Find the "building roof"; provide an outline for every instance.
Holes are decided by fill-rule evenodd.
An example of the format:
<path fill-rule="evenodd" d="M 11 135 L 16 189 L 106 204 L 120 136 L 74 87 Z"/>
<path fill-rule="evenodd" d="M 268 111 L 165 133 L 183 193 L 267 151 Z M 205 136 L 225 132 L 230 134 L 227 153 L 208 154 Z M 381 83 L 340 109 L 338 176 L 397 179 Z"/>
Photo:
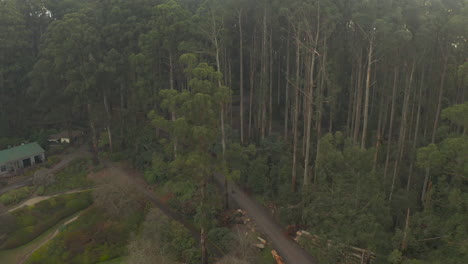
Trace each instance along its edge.
<path fill-rule="evenodd" d="M 0 151 L 0 164 L 6 163 L 7 162 L 16 160 L 30 156 L 31 156 L 45 152 L 44 150 L 39 144 L 35 143 L 29 143 L 27 144 L 22 145 L 15 147 L 14 147 Z"/>

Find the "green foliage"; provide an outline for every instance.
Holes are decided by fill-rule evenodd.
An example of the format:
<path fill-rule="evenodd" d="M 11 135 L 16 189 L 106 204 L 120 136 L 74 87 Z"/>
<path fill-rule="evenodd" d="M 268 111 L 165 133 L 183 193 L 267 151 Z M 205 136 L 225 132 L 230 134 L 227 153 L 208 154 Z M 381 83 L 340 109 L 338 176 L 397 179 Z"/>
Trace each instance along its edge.
<path fill-rule="evenodd" d="M 34 191 L 33 187 L 26 186 L 18 189 L 12 190 L 8 192 L 1 195 L 0 196 L 0 203 L 4 205 L 5 206 L 9 206 L 17 204 L 21 202 L 31 196 Z"/>
<path fill-rule="evenodd" d="M 86 177 L 89 172 L 90 160 L 86 159 L 79 159 L 73 161 L 65 168 L 55 174 L 53 183 L 50 185 L 45 187 L 45 194 L 52 194 L 80 188 L 85 188 L 91 186 L 91 183 Z"/>
<path fill-rule="evenodd" d="M 91 204 L 91 197 L 89 193 L 74 193 L 51 198 L 41 202 L 33 206 L 25 207 L 18 209 L 11 213 L 17 223 L 15 228 L 5 231 L 3 238 L 0 242 L 0 248 L 5 249 L 11 249 L 22 245 L 32 240 L 37 237 L 64 218 L 87 207 Z"/>
<path fill-rule="evenodd" d="M 235 236 L 234 235 L 229 229 L 224 227 L 219 227 L 221 228 L 214 228 L 209 231 L 208 236 L 209 240 L 224 251 L 224 252 L 228 252 L 231 250 L 231 246 L 235 240 Z"/>
<path fill-rule="evenodd" d="M 27 263 L 96 263 L 116 258 L 121 256 L 126 253 L 125 246 L 129 239 L 131 230 L 136 230 L 143 219 L 143 214 L 136 214 L 128 218 L 111 220 L 104 211 L 97 208 L 91 208 L 80 215 L 78 219 L 70 224 L 52 240 L 35 252 L 27 261 Z"/>
<path fill-rule="evenodd" d="M 467 103 L 455 105 L 447 108 L 443 110 L 441 115 L 443 119 L 444 118 L 449 120 L 455 124 L 459 126 L 465 127 L 466 130 L 468 127 L 468 102 L 465 102 Z"/>
<path fill-rule="evenodd" d="M 140 231 L 138 235 L 134 237 L 128 246 L 129 254 L 128 263 L 160 263 L 158 262 L 171 263 L 167 260 L 176 260 L 185 263 L 199 263 L 200 259 L 199 251 L 195 242 L 188 231 L 180 224 L 170 219 L 159 211 L 155 209 L 151 209 L 148 213 Z M 165 262 L 160 260 L 165 258 Z"/>
<path fill-rule="evenodd" d="M 47 157 L 47 162 L 46 160 L 45 167 L 47 168 L 51 168 L 55 165 L 60 162 L 60 157 L 56 155 L 51 156 Z"/>

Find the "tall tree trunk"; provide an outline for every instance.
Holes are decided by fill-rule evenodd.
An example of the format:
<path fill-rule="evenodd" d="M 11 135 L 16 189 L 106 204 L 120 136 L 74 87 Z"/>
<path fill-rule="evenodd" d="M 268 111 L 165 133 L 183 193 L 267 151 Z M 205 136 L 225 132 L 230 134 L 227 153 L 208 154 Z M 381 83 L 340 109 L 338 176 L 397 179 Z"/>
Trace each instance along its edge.
<path fill-rule="evenodd" d="M 273 60 L 272 37 L 273 31 L 271 27 L 270 31 L 269 46 L 269 119 L 268 117 L 269 121 L 268 133 L 270 136 L 272 131 L 273 113 L 273 109 L 272 104 L 273 100 L 272 96 L 273 86 Z"/>
<path fill-rule="evenodd" d="M 298 130 L 298 122 L 299 98 L 300 80 L 299 82 L 300 74 L 300 39 L 299 41 L 298 31 L 296 31 L 296 76 L 295 99 L 294 109 L 293 126 L 293 152 L 292 175 L 292 186 L 294 193 L 296 190 L 296 174 L 297 156 L 297 152 Z"/>
<path fill-rule="evenodd" d="M 395 164 L 389 198 L 391 202 L 394 189 L 396 179 L 398 172 L 400 162 L 401 163 L 403 156 L 405 141 L 406 136 L 407 124 L 409 104 L 409 97 L 410 97 L 414 71 L 415 65 L 415 61 L 413 63 L 408 83 L 405 88 L 404 96 L 404 100 L 402 110 L 402 115 L 400 127 L 398 147 L 398 155 Z"/>
<path fill-rule="evenodd" d="M 356 96 L 356 92 L 354 78 L 355 75 L 354 70 L 354 66 L 351 73 L 350 83 L 349 86 L 350 87 L 347 114 L 346 132 L 347 136 L 351 138 L 353 136 L 354 126 L 354 118 L 355 114 L 354 113 L 354 101 Z"/>
<path fill-rule="evenodd" d="M 422 94 L 422 88 L 423 90 L 425 72 L 423 68 L 421 79 L 420 88 L 419 86 L 418 103 L 416 117 L 416 123 L 414 131 L 413 143 L 412 148 L 413 152 L 417 151 L 416 150 L 419 131 L 420 118 L 423 95 Z M 407 192 L 409 192 L 410 188 L 411 181 L 414 163 L 414 159 L 413 158 L 410 164 L 409 172 L 407 184 Z"/>
<path fill-rule="evenodd" d="M 110 152 L 112 153 L 113 151 L 113 144 L 111 126 L 111 122 L 112 120 L 110 108 L 109 106 L 106 92 L 104 91 L 103 95 L 103 99 L 104 105 L 106 111 L 107 117 L 107 131 L 109 143 Z"/>
<path fill-rule="evenodd" d="M 312 120 L 313 110 L 315 77 L 314 75 L 316 54 L 316 50 L 312 51 L 312 56 L 310 64 L 310 74 L 308 96 L 305 96 L 307 100 L 307 115 L 305 116 L 306 132 L 304 139 L 306 143 L 304 162 L 304 168 L 303 185 L 306 186 L 309 184 L 309 173 L 308 168 L 309 170 L 310 148 L 310 143 Z M 317 24 L 317 30 L 314 43 L 314 48 L 316 49 L 318 46 L 318 40 L 320 31 L 319 24 L 320 18 L 318 15 L 317 19 L 318 23 Z"/>
<path fill-rule="evenodd" d="M 241 144 L 244 144 L 244 93 L 243 84 L 244 86 L 243 79 L 243 43 L 242 22 L 242 9 L 239 9 L 238 13 L 239 35 L 239 61 L 240 70 L 239 68 L 240 74 L 240 126 L 240 130 Z"/>
<path fill-rule="evenodd" d="M 125 126 L 125 117 L 124 113 L 126 113 L 125 106 L 124 92 L 125 90 L 123 82 L 120 85 L 120 123 L 121 121 L 120 127 L 121 146 L 123 150 L 126 146 L 126 143 L 124 130 Z"/>
<path fill-rule="evenodd" d="M 264 9 L 263 22 L 262 43 L 262 47 L 261 70 L 261 85 L 260 83 L 261 91 L 261 102 L 260 125 L 260 130 L 261 140 L 265 139 L 266 121 L 266 104 L 268 100 L 266 91 L 267 83 L 267 46 L 267 26 L 266 19 L 267 15 L 266 6 Z"/>
<path fill-rule="evenodd" d="M 169 63 L 170 81 L 170 89 L 173 90 L 174 90 L 174 82 L 173 67 L 174 69 L 173 62 L 172 53 L 170 50 L 169 55 Z M 178 141 L 176 137 L 177 136 L 174 136 L 173 141 L 173 145 L 174 159 L 177 158 L 177 149 Z M 176 121 L 176 114 L 174 110 L 174 108 L 171 112 L 171 121 L 174 122 Z"/>
<path fill-rule="evenodd" d="M 394 116 L 394 112 L 396 97 L 396 92 L 398 80 L 398 76 L 399 72 L 397 67 L 395 67 L 394 72 L 394 76 L 392 94 L 392 100 L 390 114 L 389 129 L 387 134 L 388 138 L 387 149 L 385 165 L 384 170 L 384 181 L 385 181 L 387 174 L 388 167 L 390 158 L 390 152 L 392 141 L 393 122 Z"/>
<path fill-rule="evenodd" d="M 205 227 L 204 223 L 202 223 L 200 233 L 201 256 L 201 263 L 204 264 L 208 264 L 208 250 L 206 245 L 207 235 L 206 227 Z M 201 192 L 202 198 L 201 196 L 202 202 L 202 210 L 206 210 L 204 205 L 206 197 L 205 193 L 206 189 L 206 181 L 204 178 L 202 185 Z M 204 216 L 202 217 L 206 217 L 206 212 L 203 212 Z"/>
<path fill-rule="evenodd" d="M 285 99 L 284 121 L 284 137 L 285 141 L 287 141 L 288 135 L 288 131 L 289 125 L 288 127 L 289 109 L 289 103 L 290 105 L 289 98 L 289 75 L 290 71 L 289 67 L 290 61 L 290 23 L 288 23 L 287 45 L 286 58 L 286 70 Z"/>
<path fill-rule="evenodd" d="M 253 53 L 255 52 L 255 44 L 252 45 L 254 45 L 253 50 L 250 55 L 250 75 L 249 77 L 250 81 L 250 85 L 249 104 L 249 118 L 248 135 L 249 139 L 251 138 L 252 134 L 252 124 L 253 110 L 253 106 L 254 86 L 254 78 L 255 70 Z M 254 41 L 255 43 L 255 39 L 254 37 Z"/>
<path fill-rule="evenodd" d="M 435 116 L 433 129 L 432 133 L 431 142 L 433 144 L 435 143 L 436 131 L 437 131 L 439 119 L 441 108 L 443 93 L 443 88 L 445 83 L 445 79 L 448 61 L 448 57 L 445 57 L 444 60 L 443 72 L 442 72 L 440 84 L 439 89 L 438 101 Z M 421 197 L 421 200 L 424 204 L 427 189 L 427 185 L 429 180 L 430 170 L 428 167 L 426 170 Z"/>
<path fill-rule="evenodd" d="M 357 144 L 360 128 L 361 114 L 362 108 L 361 104 L 362 100 L 362 79 L 361 81 L 362 75 L 362 51 L 361 49 L 359 54 L 358 61 L 359 59 L 358 66 L 358 72 L 356 89 L 357 89 L 356 97 L 355 102 L 355 120 L 354 127 L 353 142 Z"/>
<path fill-rule="evenodd" d="M 377 164 L 379 151 L 380 149 L 382 138 L 382 130 L 383 132 L 382 125 L 382 120 L 384 112 L 386 113 L 387 106 L 384 103 L 385 94 L 382 92 L 380 100 L 379 109 L 379 113 L 377 130 L 376 135 L 376 143 L 374 156 L 373 171 L 375 172 Z"/>
<path fill-rule="evenodd" d="M 403 253 L 407 248 L 407 238 L 409 226 L 410 218 L 410 209 L 408 206 L 407 211 L 405 224 L 404 233 L 403 231 L 403 236 L 401 245 L 400 249 Z"/>
<path fill-rule="evenodd" d="M 93 164 L 95 165 L 99 164 L 98 151 L 99 153 L 98 146 L 98 142 L 97 133 L 95 125 L 94 119 L 92 116 L 92 111 L 91 104 L 88 99 L 87 107 L 88 117 L 90 124 L 90 125 L 92 144 L 93 153 L 92 154 Z"/>
<path fill-rule="evenodd" d="M 369 102 L 369 101 L 370 79 L 372 62 L 373 51 L 374 39 L 374 33 L 372 33 L 369 46 L 368 59 L 367 67 L 366 86 L 365 94 L 364 111 L 363 129 L 362 134 L 361 145 L 361 149 L 365 149 L 366 144 L 367 128 L 368 124 Z"/>
<path fill-rule="evenodd" d="M 326 72 L 327 58 L 327 38 L 323 38 L 323 44 L 324 50 L 322 53 L 322 59 L 320 62 L 321 66 L 320 73 L 320 83 L 317 88 L 317 110 L 318 114 L 316 122 L 316 155 L 315 160 L 314 175 L 313 179 L 315 184 L 317 184 L 317 177 L 319 166 L 318 168 L 318 163 L 320 156 L 320 147 L 321 135 L 323 108 L 323 101 L 325 86 L 325 82 L 327 78 Z"/>

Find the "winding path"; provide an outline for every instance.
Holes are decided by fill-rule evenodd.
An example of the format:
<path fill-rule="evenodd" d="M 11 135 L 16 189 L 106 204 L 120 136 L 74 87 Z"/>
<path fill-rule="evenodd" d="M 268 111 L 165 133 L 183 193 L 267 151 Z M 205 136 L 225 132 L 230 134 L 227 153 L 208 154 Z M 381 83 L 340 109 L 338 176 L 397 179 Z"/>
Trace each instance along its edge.
<path fill-rule="evenodd" d="M 57 227 L 55 231 L 51 234 L 43 241 L 29 252 L 28 254 L 24 255 L 20 261 L 19 260 L 18 264 L 24 264 L 27 260 L 32 254 L 43 246 L 48 242 L 58 235 L 61 229 L 64 227 L 77 220 L 85 209 L 81 211 L 72 216 L 62 224 Z"/>
<path fill-rule="evenodd" d="M 74 190 L 60 193 L 52 195 L 46 196 L 39 196 L 33 197 L 10 209 L 7 212 L 3 213 L 3 214 L 12 212 L 24 206 L 30 206 L 38 203 L 42 201 L 47 200 L 54 197 L 68 194 L 84 192 L 94 190 L 94 188 L 90 188 L 92 189 L 78 190 Z"/>
<path fill-rule="evenodd" d="M 239 188 L 236 184 L 231 181 L 229 184 L 229 196 L 231 200 L 235 201 L 240 208 L 248 212 L 249 217 L 255 222 L 262 233 L 266 235 L 273 246 L 276 249 L 287 264 L 318 264 L 318 261 L 291 239 L 285 235 L 280 227 L 273 219 L 272 215 L 262 206 L 252 199 Z M 219 185 L 224 186 L 224 176 L 219 173 L 215 174 L 215 178 Z"/>

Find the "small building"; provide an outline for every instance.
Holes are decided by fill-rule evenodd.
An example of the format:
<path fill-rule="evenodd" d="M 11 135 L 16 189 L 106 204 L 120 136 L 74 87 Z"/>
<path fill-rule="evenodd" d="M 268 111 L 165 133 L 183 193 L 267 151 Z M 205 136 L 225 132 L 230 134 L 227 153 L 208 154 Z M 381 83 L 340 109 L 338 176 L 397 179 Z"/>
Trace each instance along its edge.
<path fill-rule="evenodd" d="M 63 131 L 57 134 L 51 135 L 48 138 L 48 142 L 51 143 L 70 143 L 74 141 L 80 136 L 82 135 L 82 132 L 80 131 L 75 130 L 73 131 Z"/>
<path fill-rule="evenodd" d="M 0 151 L 0 177 L 9 176 L 23 170 L 25 168 L 31 167 L 36 165 L 45 161 L 45 151 L 39 144 L 35 143 L 29 143 L 25 144 Z"/>

